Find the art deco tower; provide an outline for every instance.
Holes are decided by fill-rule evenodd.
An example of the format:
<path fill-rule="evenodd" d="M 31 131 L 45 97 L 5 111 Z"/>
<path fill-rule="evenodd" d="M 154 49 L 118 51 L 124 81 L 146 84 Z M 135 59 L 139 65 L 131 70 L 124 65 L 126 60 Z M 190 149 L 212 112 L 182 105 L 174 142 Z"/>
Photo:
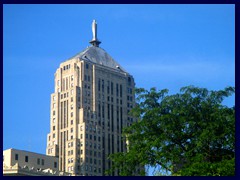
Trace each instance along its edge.
<path fill-rule="evenodd" d="M 123 127 L 130 126 L 134 119 L 128 114 L 135 102 L 133 91 L 135 85 L 133 77 L 120 66 L 106 51 L 99 47 L 100 42 L 97 38 L 97 24 L 95 19 L 92 24 L 93 38 L 90 42 L 92 46 L 87 48 L 73 57 L 61 63 L 55 74 L 55 91 L 51 95 L 50 132 L 47 137 L 47 145 L 46 154 L 59 157 L 59 169 L 62 171 L 70 172 L 74 175 L 104 175 L 104 171 L 113 165 L 107 158 L 109 154 L 126 151 L 126 142 L 122 135 L 122 131 Z M 111 175 L 118 175 L 117 171 Z"/>

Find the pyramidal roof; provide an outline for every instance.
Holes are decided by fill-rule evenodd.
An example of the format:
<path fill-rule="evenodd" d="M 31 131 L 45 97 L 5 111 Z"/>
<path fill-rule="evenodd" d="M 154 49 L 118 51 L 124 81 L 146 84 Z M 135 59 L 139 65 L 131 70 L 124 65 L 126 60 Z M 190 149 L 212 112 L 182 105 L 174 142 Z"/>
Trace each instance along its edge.
<path fill-rule="evenodd" d="M 87 48 L 73 57 L 68 60 L 74 59 L 78 59 L 92 62 L 93 63 L 111 68 L 119 71 L 126 72 L 120 65 L 120 64 L 115 61 L 106 51 L 99 47 L 100 42 L 97 37 L 97 24 L 96 20 L 93 20 L 92 25 L 92 29 L 93 37 L 91 41 L 88 43 L 92 44 L 92 46 Z"/>
<path fill-rule="evenodd" d="M 78 59 L 82 60 L 89 61 L 92 63 L 97 64 L 108 67 L 113 69 L 118 70 L 125 72 L 126 72 L 121 66 L 121 65 L 114 60 L 106 51 L 99 47 L 95 46 L 90 46 L 81 52 L 77 54 L 71 58 L 69 59 Z"/>

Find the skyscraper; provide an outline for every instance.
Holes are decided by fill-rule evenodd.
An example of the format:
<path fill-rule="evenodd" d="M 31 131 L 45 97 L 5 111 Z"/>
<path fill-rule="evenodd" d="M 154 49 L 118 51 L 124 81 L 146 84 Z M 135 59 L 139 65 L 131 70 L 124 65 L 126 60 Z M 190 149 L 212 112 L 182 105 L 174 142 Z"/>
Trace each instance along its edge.
<path fill-rule="evenodd" d="M 112 166 L 111 162 L 107 158 L 109 154 L 126 151 L 126 141 L 122 135 L 122 131 L 123 127 L 130 126 L 134 119 L 128 114 L 135 102 L 133 89 L 135 88 L 134 78 L 103 49 L 99 47 L 100 42 L 97 37 L 97 24 L 95 19 L 92 24 L 93 39 L 90 42 L 91 46 L 69 59 L 61 63 L 55 74 L 55 89 L 51 96 L 50 132 L 47 137 L 47 145 L 46 154 L 49 155 L 59 157 L 59 170 L 72 173 L 74 175 L 104 175 L 104 171 Z M 110 175 L 118 175 L 118 172 L 116 172 Z"/>

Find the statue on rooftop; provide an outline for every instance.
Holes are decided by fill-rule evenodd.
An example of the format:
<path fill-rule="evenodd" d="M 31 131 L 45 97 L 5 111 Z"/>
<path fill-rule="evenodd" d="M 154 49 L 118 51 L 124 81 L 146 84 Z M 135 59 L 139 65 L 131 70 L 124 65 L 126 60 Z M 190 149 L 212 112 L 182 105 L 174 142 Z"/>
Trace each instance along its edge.
<path fill-rule="evenodd" d="M 99 47 L 100 42 L 101 43 L 97 38 L 97 24 L 96 20 L 93 20 L 92 24 L 92 28 L 93 38 L 90 42 L 93 46 L 98 47 Z"/>
<path fill-rule="evenodd" d="M 93 19 L 92 26 L 93 40 L 97 40 L 97 23 L 95 19 L 94 21 Z"/>

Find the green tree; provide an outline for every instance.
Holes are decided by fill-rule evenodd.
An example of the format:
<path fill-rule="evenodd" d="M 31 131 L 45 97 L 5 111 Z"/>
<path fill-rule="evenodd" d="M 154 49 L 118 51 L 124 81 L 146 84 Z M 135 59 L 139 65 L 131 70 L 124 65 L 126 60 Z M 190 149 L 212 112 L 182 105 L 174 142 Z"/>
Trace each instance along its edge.
<path fill-rule="evenodd" d="M 139 120 L 131 126 L 124 129 L 124 135 L 130 143 L 127 152 L 123 152 L 109 155 L 113 163 L 113 167 L 108 172 L 118 169 L 121 175 L 126 176 L 134 175 L 140 166 L 150 166 L 155 167 L 160 166 L 162 170 L 169 172 L 173 175 L 188 176 L 188 175 L 207 176 L 217 176 L 234 175 L 235 171 L 235 107 L 230 108 L 226 106 L 222 105 L 224 98 L 228 97 L 235 93 L 235 87 L 228 87 L 223 90 L 215 91 L 210 91 L 205 88 L 199 88 L 191 86 L 181 88 L 180 93 L 172 95 L 168 95 L 168 90 L 164 89 L 159 91 L 152 87 L 149 91 L 141 88 L 135 90 L 137 103 L 131 114 Z M 144 175 L 144 171 L 140 171 L 140 175 Z"/>

